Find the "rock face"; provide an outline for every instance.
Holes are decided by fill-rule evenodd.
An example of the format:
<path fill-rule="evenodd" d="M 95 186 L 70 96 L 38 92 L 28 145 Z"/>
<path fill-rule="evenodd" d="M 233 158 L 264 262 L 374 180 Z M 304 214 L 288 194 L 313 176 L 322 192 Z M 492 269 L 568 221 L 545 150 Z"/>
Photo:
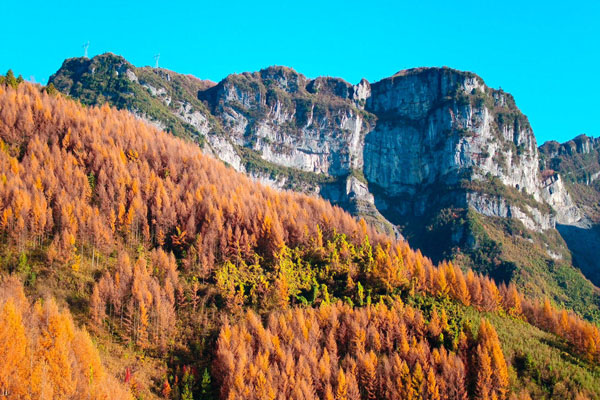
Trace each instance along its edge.
<path fill-rule="evenodd" d="M 600 246 L 600 182 L 598 178 L 600 174 L 600 138 L 594 138 L 584 135 L 580 135 L 563 144 L 553 141 L 547 142 L 540 146 L 541 162 L 543 169 L 542 173 L 552 185 L 547 186 L 552 197 L 547 201 L 552 204 L 565 202 L 565 194 L 568 190 L 566 204 L 573 198 L 578 207 L 574 211 L 573 207 L 557 207 L 557 228 L 570 250 L 575 263 L 594 284 L 600 285 L 600 260 L 597 253 Z"/>
<path fill-rule="evenodd" d="M 540 146 L 541 164 L 543 169 L 542 174 L 545 178 L 544 182 L 550 195 L 545 199 L 556 208 L 558 213 L 558 220 L 559 224 L 577 225 L 583 228 L 587 225 L 600 223 L 600 183 L 598 179 L 600 175 L 600 138 L 594 138 L 584 135 L 580 135 L 575 138 L 563 144 L 553 141 L 547 142 Z M 559 205 L 574 203 L 578 204 L 577 211 L 572 208 Z M 578 221 L 577 217 L 583 216 L 583 220 Z"/>
<path fill-rule="evenodd" d="M 368 181 L 383 189 L 384 194 L 390 198 L 403 199 L 404 203 L 395 210 L 401 214 L 423 215 L 432 204 L 438 203 L 444 188 L 460 186 L 463 180 L 486 182 L 490 176 L 498 178 L 507 188 L 540 201 L 544 199 L 539 171 L 536 141 L 527 119 L 517 109 L 511 95 L 486 87 L 481 79 L 474 74 L 444 69 L 418 69 L 405 71 L 371 85 L 371 94 L 366 103 L 366 109 L 377 116 L 377 126 L 365 137 L 364 170 Z M 554 216 L 531 207 L 508 202 L 500 196 L 490 196 L 483 191 L 457 190 L 461 193 L 445 203 L 464 203 L 484 215 L 517 218 L 530 229 L 539 230 L 554 228 Z"/>
<path fill-rule="evenodd" d="M 459 205 L 472 208 L 485 215 L 519 219 L 528 228 L 539 231 L 553 228 L 556 218 L 542 203 L 553 205 L 561 222 L 578 217 L 569 196 L 559 182 L 549 186 L 543 184 L 539 171 L 539 161 L 536 141 L 526 117 L 519 112 L 510 94 L 488 88 L 477 75 L 444 68 L 430 68 L 407 70 L 373 84 L 363 80 L 354 86 L 340 79 L 322 78 L 311 80 L 286 67 L 272 67 L 257 73 L 230 76 L 214 87 L 199 93 L 235 144 L 253 152 L 262 160 L 275 165 L 341 180 L 355 171 L 362 172 L 367 180 L 363 190 L 355 191 L 355 181 L 346 180 L 346 185 L 316 184 L 309 189 L 349 209 L 358 201 L 369 206 L 371 212 L 380 212 L 396 225 L 405 217 L 423 216 L 428 209 Z M 509 190 L 525 198 L 533 197 L 534 202 L 512 202 L 497 193 L 486 193 L 485 184 L 476 191 L 464 187 L 463 182 L 486 181 L 495 176 Z"/>
<path fill-rule="evenodd" d="M 542 155 L 543 169 L 551 171 L 555 171 L 563 175 L 571 182 L 587 185 L 591 185 L 600 175 L 600 138 L 593 138 L 582 134 L 567 142 L 560 144 L 555 141 L 549 141 L 540 146 L 540 151 Z"/>
<path fill-rule="evenodd" d="M 531 194 L 537 193 L 539 185 L 536 144 L 535 139 L 527 121 L 514 107 L 514 101 L 506 94 L 488 89 L 476 75 L 446 69 L 423 69 L 403 72 L 372 85 L 372 93 L 367 102 L 367 109 L 379 117 L 377 126 L 367 137 L 365 151 L 368 158 L 365 162 L 365 174 L 367 179 L 387 189 L 389 193 L 415 193 L 420 186 L 438 183 L 442 180 L 448 183 L 456 183 L 468 169 L 474 179 L 483 179 L 488 173 L 501 179 L 504 184 L 512 186 Z"/>
<path fill-rule="evenodd" d="M 203 146 L 206 152 L 270 185 L 320 194 L 335 203 L 388 229 L 448 208 L 473 209 L 482 215 L 518 219 L 529 229 L 540 231 L 554 228 L 556 222 L 573 223 L 582 218 L 557 174 L 550 180 L 540 174 L 537 144 L 528 120 L 518 109 L 510 94 L 487 87 L 478 75 L 446 68 L 420 68 L 403 71 L 373 84 L 363 79 L 354 86 L 341 79 L 325 77 L 309 79 L 287 67 L 271 67 L 258 72 L 230 75 L 216 85 L 161 69 L 136 68 L 119 57 L 108 54 L 93 59 L 69 59 L 51 80 L 59 89 L 90 102 L 91 83 L 102 82 L 103 97 L 177 134 L 181 128 Z M 594 146 L 582 140 L 556 150 L 560 152 L 586 152 Z"/>
<path fill-rule="evenodd" d="M 371 128 L 361 112 L 349 98 L 353 90 L 352 86 L 341 80 L 319 78 L 312 81 L 290 69 L 279 67 L 273 67 L 256 73 L 230 76 L 213 88 L 199 94 L 199 99 L 207 101 L 214 115 L 220 119 L 230 138 L 238 145 L 249 148 L 259 153 L 262 159 L 271 163 L 308 172 L 333 176 L 341 176 L 354 169 L 362 169 L 364 136 Z"/>
<path fill-rule="evenodd" d="M 582 134 L 569 141 L 562 144 L 555 141 L 549 141 L 543 144 L 540 149 L 545 156 L 551 159 L 561 156 L 573 156 L 577 154 L 584 155 L 596 152 L 600 145 L 600 138 L 593 138 L 586 135 Z"/>
<path fill-rule="evenodd" d="M 579 209 L 575 204 L 565 187 L 559 174 L 556 174 L 543 181 L 542 197 L 556 211 L 556 223 L 561 224 L 576 224 L 582 221 L 583 216 Z"/>

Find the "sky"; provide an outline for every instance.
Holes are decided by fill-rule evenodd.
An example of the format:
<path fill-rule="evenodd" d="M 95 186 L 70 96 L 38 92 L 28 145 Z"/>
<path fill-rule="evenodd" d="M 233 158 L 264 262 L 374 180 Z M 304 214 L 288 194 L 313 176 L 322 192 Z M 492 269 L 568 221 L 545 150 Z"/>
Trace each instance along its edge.
<path fill-rule="evenodd" d="M 0 74 L 9 69 L 29 80 L 45 84 L 49 76 L 60 67 L 65 58 L 83 56 L 83 44 L 89 41 L 89 56 L 109 52 L 121 55 L 137 66 L 154 65 L 153 55 L 160 53 L 160 67 L 218 82 L 230 73 L 253 71 L 273 65 L 289 66 L 309 77 L 335 76 L 356 84 L 363 77 L 372 82 L 387 77 L 403 69 L 425 66 L 444 66 L 475 72 L 483 78 L 488 86 L 502 89 L 513 94 L 520 109 L 528 116 L 539 143 L 549 140 L 566 141 L 581 133 L 600 137 L 600 1 L 509 0 L 495 1 L 404 0 L 386 1 L 323 0 L 279 1 L 126 1 L 78 2 L 29 0 L 14 7 L 10 17 L 5 16 L 0 24 Z"/>

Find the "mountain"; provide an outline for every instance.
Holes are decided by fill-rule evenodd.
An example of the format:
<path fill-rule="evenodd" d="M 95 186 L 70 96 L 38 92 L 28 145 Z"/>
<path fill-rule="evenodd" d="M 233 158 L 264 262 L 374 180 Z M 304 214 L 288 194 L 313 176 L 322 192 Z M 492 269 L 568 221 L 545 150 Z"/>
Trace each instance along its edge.
<path fill-rule="evenodd" d="M 524 295 L 513 285 L 498 285 L 490 278 L 448 262 L 435 264 L 401 239 L 383 233 L 319 197 L 268 188 L 203 153 L 196 144 L 168 135 L 130 113 L 107 106 L 84 106 L 53 89 L 0 78 L 0 289 L 0 391 L 12 398 L 35 397 L 39 387 L 43 398 L 136 398 L 205 399 L 290 398 L 400 399 L 409 397 L 434 399 L 529 398 L 600 398 L 596 379 L 600 366 L 600 330 L 574 313 Z"/>
<path fill-rule="evenodd" d="M 183 114 L 176 114 L 174 107 L 185 102 L 196 108 L 204 111 L 202 103 L 197 100 L 197 92 L 215 85 L 209 81 L 203 81 L 189 75 L 173 74 L 164 71 L 157 75 L 152 68 L 142 68 L 136 69 L 123 59 L 110 54 L 96 56 L 93 60 L 81 58 L 66 60 L 62 68 L 62 72 L 54 75 L 51 79 L 54 86 L 63 90 L 68 88 L 69 94 L 77 98 L 84 104 L 88 105 L 101 104 L 108 102 L 120 108 L 128 108 L 137 112 L 139 116 L 154 122 L 159 128 L 167 130 L 177 136 L 188 137 L 198 137 L 201 132 L 196 130 L 195 124 L 191 124 L 181 116 L 185 114 L 184 109 L 178 110 Z M 170 92 L 167 96 L 165 89 L 158 86 L 164 81 L 169 82 Z M 144 84 L 140 85 L 138 79 L 138 75 Z M 171 104 L 172 96 L 175 103 Z M 154 88 L 153 84 L 160 89 Z M 137 75 L 133 74 L 134 69 Z"/>
<path fill-rule="evenodd" d="M 546 175 L 558 173 L 564 178 L 567 189 L 582 212 L 585 218 L 575 224 L 556 225 L 558 229 L 573 253 L 575 263 L 596 286 L 600 285 L 600 261 L 597 256 L 597 250 L 600 245 L 600 183 L 598 179 L 600 175 L 600 140 L 583 135 L 579 135 L 574 139 L 562 144 L 554 141 L 549 141 L 540 146 L 541 161 Z"/>
<path fill-rule="evenodd" d="M 58 397 L 104 397 L 96 383 L 103 365 L 120 380 L 126 393 L 145 398 L 309 398 L 345 397 L 355 399 L 383 398 L 396 399 L 411 395 L 433 398 L 528 397 L 600 397 L 594 378 L 600 362 L 600 333 L 597 326 L 553 305 L 524 297 L 513 285 L 505 286 L 446 262 L 436 265 L 403 242 L 380 232 L 315 196 L 272 190 L 202 154 L 197 145 L 167 135 L 128 113 L 107 107 L 85 107 L 47 88 L 9 82 L 0 86 L 0 178 L 2 274 L 19 281 L 2 289 L 2 320 L 0 342 L 3 393 L 29 390 L 16 373 L 38 376 L 28 357 L 15 358 L 11 344 L 22 335 L 24 323 L 31 331 L 24 347 L 51 349 L 53 344 L 63 351 L 49 352 L 45 377 Z M 78 341 L 92 348 L 83 328 L 92 333 L 104 362 L 89 367 L 78 354 L 84 348 L 67 340 L 76 329 Z M 49 300 L 46 306 L 36 299 L 52 297 L 71 313 L 79 328 Z M 81 372 L 87 379 L 69 380 L 69 368 Z M 73 391 L 89 384 L 89 391 Z M 25 317 L 19 322 L 15 308 Z M 110 384 L 117 394 L 120 386 Z"/>
<path fill-rule="evenodd" d="M 88 104 L 108 103 L 131 112 L 164 129 L 199 143 L 205 153 L 216 156 L 238 171 L 277 188 L 317 194 L 388 233 L 395 233 L 436 261 L 449 259 L 505 282 L 515 282 L 528 294 L 540 298 L 548 296 L 593 320 L 600 320 L 600 293 L 572 263 L 572 250 L 554 227 L 558 224 L 569 227 L 578 224 L 583 216 L 559 174 L 542 173 L 536 140 L 526 117 L 519 111 L 511 94 L 487 87 L 478 75 L 446 68 L 420 68 L 403 71 L 373 84 L 363 80 L 354 86 L 338 78 L 321 77 L 312 80 L 287 67 L 272 67 L 256 72 L 230 75 L 216 85 L 163 69 L 137 68 L 118 55 L 106 54 L 89 59 L 69 59 L 49 80 L 59 90 Z M 590 277 L 591 268 L 580 268 Z"/>
<path fill-rule="evenodd" d="M 546 174 L 556 172 L 563 177 L 573 198 L 587 218 L 593 223 L 600 223 L 600 200 L 597 194 L 600 190 L 598 179 L 600 175 L 600 138 L 593 138 L 582 134 L 562 145 L 555 141 L 549 141 L 540 146 L 540 152 L 542 165 Z"/>

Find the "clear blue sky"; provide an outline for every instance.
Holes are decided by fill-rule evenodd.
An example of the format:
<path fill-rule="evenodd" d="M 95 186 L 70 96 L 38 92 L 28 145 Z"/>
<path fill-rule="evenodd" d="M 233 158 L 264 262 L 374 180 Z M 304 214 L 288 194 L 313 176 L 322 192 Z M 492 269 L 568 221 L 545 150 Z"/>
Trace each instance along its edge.
<path fill-rule="evenodd" d="M 109 51 L 122 55 L 137 66 L 153 65 L 153 54 L 160 53 L 161 67 L 217 81 L 230 73 L 256 70 L 271 65 L 287 65 L 310 77 L 322 75 L 337 76 L 356 84 L 362 77 L 375 81 L 406 68 L 422 66 L 446 66 L 476 72 L 492 87 L 501 87 L 515 96 L 518 105 L 529 117 L 539 142 L 551 139 L 565 141 L 581 133 L 600 137 L 600 0 L 580 1 L 450 1 L 446 0 L 412 1 L 326 1 L 191 1 L 183 2 L 133 1 L 71 2 L 31 0 L 2 7 L 5 13 L 0 28 L 3 40 L 0 56 L 0 70 L 3 74 L 8 68 L 44 84 L 65 58 L 83 55 L 82 44 L 90 40 L 89 56 Z"/>

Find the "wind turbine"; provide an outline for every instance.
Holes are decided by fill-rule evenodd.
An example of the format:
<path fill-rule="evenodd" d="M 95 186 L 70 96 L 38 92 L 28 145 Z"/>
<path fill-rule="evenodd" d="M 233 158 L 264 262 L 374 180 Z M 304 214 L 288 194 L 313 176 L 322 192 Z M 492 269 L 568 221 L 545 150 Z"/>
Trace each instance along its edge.
<path fill-rule="evenodd" d="M 155 68 L 159 68 L 159 63 L 160 53 L 159 53 L 155 55 L 154 56 L 155 64 Z"/>
<path fill-rule="evenodd" d="M 88 50 L 90 43 L 88 40 L 86 43 L 85 42 L 83 46 L 82 46 L 84 50 L 84 58 L 88 58 Z"/>

